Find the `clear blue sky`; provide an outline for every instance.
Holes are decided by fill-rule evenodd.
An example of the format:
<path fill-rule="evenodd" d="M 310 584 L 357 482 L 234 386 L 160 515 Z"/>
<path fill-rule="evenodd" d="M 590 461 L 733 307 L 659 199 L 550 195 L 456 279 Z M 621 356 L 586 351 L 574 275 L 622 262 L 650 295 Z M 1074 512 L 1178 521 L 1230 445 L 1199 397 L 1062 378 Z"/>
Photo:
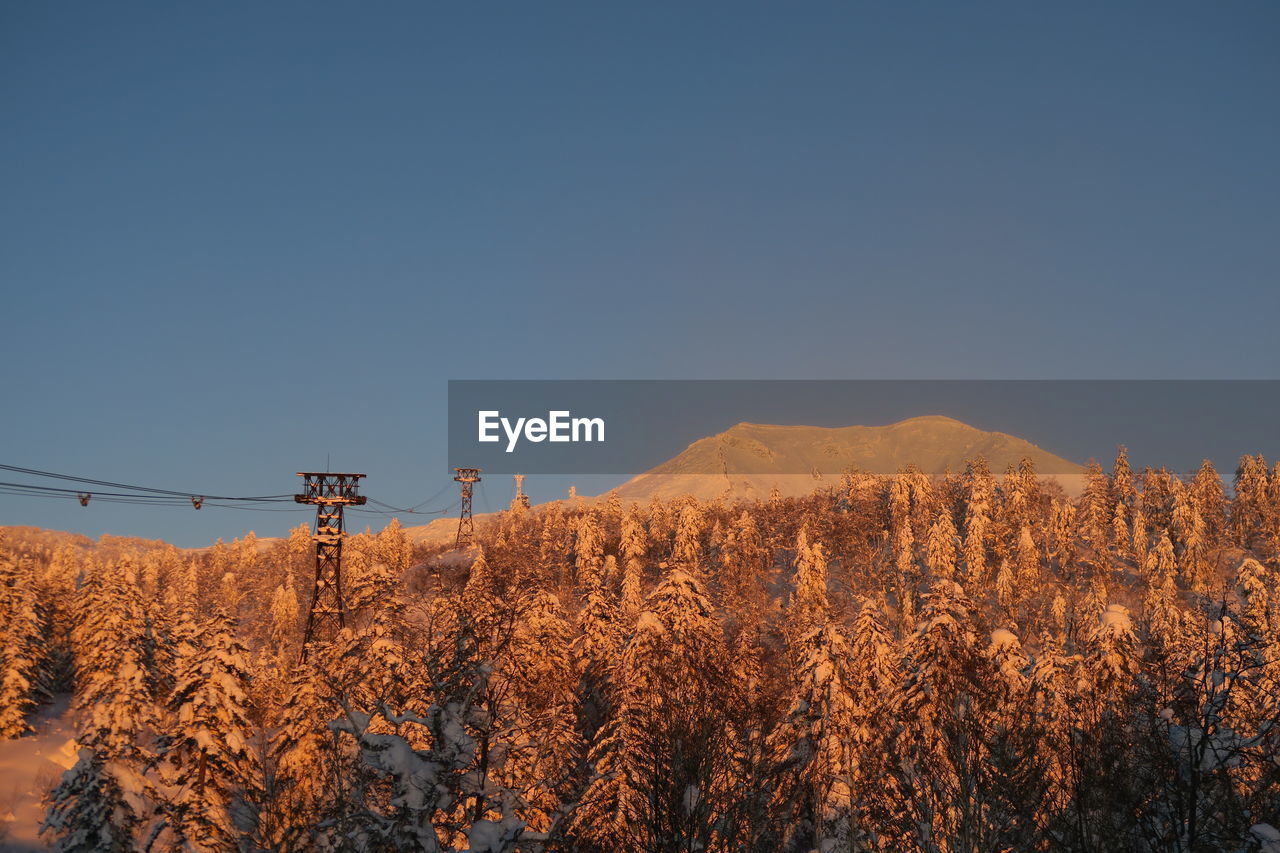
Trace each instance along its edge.
<path fill-rule="evenodd" d="M 369 492 L 393 503 L 421 500 L 443 484 L 447 378 L 1275 378 L 1280 240 L 1280 4 L 1238 3 L 379 3 L 6 3 L 0 14 L 0 382 L 0 462 L 162 486 L 256 494 L 292 491 L 293 471 L 325 465 L 368 472 Z M 73 505 L 0 496 L 0 522 L 161 537 L 192 545 L 254 529 L 266 536 L 306 516 Z"/>

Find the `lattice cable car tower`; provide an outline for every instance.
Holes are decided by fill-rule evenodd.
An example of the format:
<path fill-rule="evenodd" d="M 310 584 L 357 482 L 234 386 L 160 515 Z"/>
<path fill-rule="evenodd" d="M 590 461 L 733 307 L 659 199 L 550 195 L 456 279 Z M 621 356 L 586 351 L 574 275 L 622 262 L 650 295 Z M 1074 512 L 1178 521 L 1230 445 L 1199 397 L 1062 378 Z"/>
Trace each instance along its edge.
<path fill-rule="evenodd" d="M 317 505 L 315 532 L 312 538 L 316 545 L 314 586 L 301 651 L 301 659 L 305 662 L 310 645 L 317 639 L 331 640 L 346 624 L 346 611 L 341 572 L 342 543 L 345 536 L 343 509 L 348 505 L 364 505 L 367 497 L 357 495 L 359 481 L 365 474 L 300 472 L 297 476 L 304 477 L 304 492 L 293 497 L 297 503 Z"/>
<path fill-rule="evenodd" d="M 515 494 L 510 506 L 511 510 L 517 512 L 527 510 L 530 506 L 529 496 L 523 492 L 523 481 L 526 475 L 517 473 L 513 475 L 515 483 Z"/>
<path fill-rule="evenodd" d="M 479 476 L 482 469 L 476 468 L 464 468 L 460 467 L 453 469 L 457 472 L 454 480 L 461 484 L 461 507 L 455 548 L 461 548 L 471 545 L 474 538 L 474 524 L 472 516 L 472 504 L 473 484 L 482 480 Z"/>

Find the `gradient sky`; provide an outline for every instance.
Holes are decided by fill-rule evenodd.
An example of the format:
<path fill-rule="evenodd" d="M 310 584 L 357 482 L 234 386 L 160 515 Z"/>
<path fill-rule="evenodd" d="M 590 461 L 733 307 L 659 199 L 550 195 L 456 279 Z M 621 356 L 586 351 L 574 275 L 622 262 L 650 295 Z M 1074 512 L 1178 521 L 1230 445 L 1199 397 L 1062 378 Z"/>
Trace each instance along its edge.
<path fill-rule="evenodd" d="M 325 467 L 368 472 L 368 493 L 403 506 L 444 486 L 446 379 L 468 378 L 1276 378 L 1280 242 L 1280 4 L 1264 3 L 937 3 L 121 4 L 10 2 L 0 12 L 0 383 L 0 462 L 162 487 L 254 494 L 291 492 L 296 470 Z M 160 537 L 192 546 L 254 530 L 268 536 L 309 516 L 102 506 L 0 496 L 0 523 Z"/>

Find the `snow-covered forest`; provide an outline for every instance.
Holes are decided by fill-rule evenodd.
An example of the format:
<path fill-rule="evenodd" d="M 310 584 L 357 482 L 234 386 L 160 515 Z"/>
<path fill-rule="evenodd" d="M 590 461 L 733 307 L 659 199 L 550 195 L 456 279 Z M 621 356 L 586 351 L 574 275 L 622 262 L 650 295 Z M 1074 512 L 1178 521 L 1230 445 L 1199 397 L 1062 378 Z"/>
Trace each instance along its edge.
<path fill-rule="evenodd" d="M 964 472 L 933 478 L 909 468 L 889 477 L 850 472 L 834 490 L 755 503 L 568 501 L 481 519 L 477 547 L 466 553 L 414 546 L 398 525 L 349 537 L 343 550 L 350 627 L 298 663 L 314 557 L 308 528 L 267 544 L 250 537 L 197 552 L 127 540 L 46 548 L 0 541 L 0 738 L 26 737 L 38 705 L 70 692 L 79 758 L 47 794 L 43 837 L 60 850 L 657 851 L 1280 851 L 1280 468 L 1245 456 L 1229 490 L 1209 463 L 1185 478 L 1163 470 L 1132 471 L 1122 451 L 1109 472 L 1094 464 L 1077 500 L 1024 465 L 995 476 L 977 459 Z"/>

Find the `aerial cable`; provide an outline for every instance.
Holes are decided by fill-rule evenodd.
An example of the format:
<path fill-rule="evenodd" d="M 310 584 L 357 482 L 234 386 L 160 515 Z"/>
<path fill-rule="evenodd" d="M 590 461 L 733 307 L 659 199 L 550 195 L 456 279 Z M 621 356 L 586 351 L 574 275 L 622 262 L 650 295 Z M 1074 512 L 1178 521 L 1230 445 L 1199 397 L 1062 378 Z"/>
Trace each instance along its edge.
<path fill-rule="evenodd" d="M 0 464 L 0 470 L 6 470 L 35 476 L 51 478 L 78 483 L 130 490 L 134 492 L 145 492 L 157 495 L 175 496 L 185 499 L 202 494 L 198 491 L 180 491 L 120 483 L 62 474 L 10 465 Z M 204 494 L 203 497 L 211 500 L 250 501 L 277 501 L 292 500 L 292 494 L 257 496 L 233 496 Z"/>
<path fill-rule="evenodd" d="M 180 498 L 163 495 L 142 495 L 126 492 L 92 492 L 96 496 L 130 498 L 150 502 L 169 502 L 176 505 L 185 504 L 190 498 L 186 494 Z M 73 495 L 83 494 L 82 490 L 32 484 L 27 484 L 0 482 L 0 486 L 13 489 L 27 490 L 33 492 L 55 493 Z"/>
<path fill-rule="evenodd" d="M 54 479 L 80 485 L 76 488 L 30 483 L 0 482 L 0 495 L 55 498 L 79 501 L 82 506 L 87 506 L 91 500 L 105 503 L 138 504 L 177 507 L 189 505 L 198 510 L 205 506 L 266 512 L 307 512 L 299 508 L 271 508 L 252 505 L 265 503 L 292 502 L 293 494 L 237 497 L 206 494 L 195 491 L 181 491 L 128 484 L 63 474 L 0 463 L 1 470 Z M 451 512 L 458 504 L 458 498 L 442 509 L 422 509 L 440 498 L 451 486 L 447 483 L 433 495 L 410 507 L 397 507 L 381 501 L 369 500 L 380 509 L 355 509 L 351 511 L 383 516 L 398 514 L 439 516 Z M 84 486 L 99 486 L 129 491 L 87 491 Z M 487 496 L 483 502 L 488 505 Z"/>
<path fill-rule="evenodd" d="M 426 499 L 411 507 L 405 508 L 396 507 L 381 501 L 371 498 L 369 499 L 369 503 L 377 505 L 391 511 L 405 513 L 415 513 L 430 514 L 440 512 L 437 510 L 421 511 L 422 507 L 433 502 L 437 499 L 447 490 L 451 488 L 449 484 L 446 484 L 434 494 Z"/>

